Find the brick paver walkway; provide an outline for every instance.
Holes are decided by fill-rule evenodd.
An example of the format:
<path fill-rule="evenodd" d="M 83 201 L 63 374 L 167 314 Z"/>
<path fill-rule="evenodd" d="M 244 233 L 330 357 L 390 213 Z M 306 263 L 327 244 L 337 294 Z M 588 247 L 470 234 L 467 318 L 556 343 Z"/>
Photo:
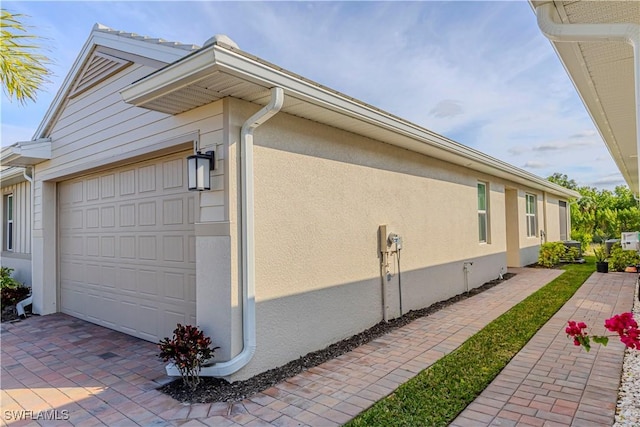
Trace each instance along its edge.
<path fill-rule="evenodd" d="M 232 425 L 329 426 L 344 423 L 449 352 L 495 318 L 560 274 L 557 270 L 531 269 L 514 269 L 518 276 L 483 293 L 452 305 L 371 342 L 240 402 L 205 404 L 182 404 L 155 390 L 164 380 L 163 366 L 155 356 L 157 352 L 155 345 L 60 314 L 33 318 L 14 324 L 2 324 L 2 384 L 1 403 L 3 424 L 12 426 L 40 424 L 30 419 L 40 411 L 59 411 L 46 413 L 68 418 L 68 422 L 59 425 L 136 425 L 228 426 Z M 620 358 L 621 350 L 613 345 L 609 350 Z M 610 295 L 617 295 L 618 288 L 606 286 Z M 593 379 L 599 387 L 605 380 L 598 377 Z M 615 274 L 608 274 L 606 278 L 619 280 Z"/>
<path fill-rule="evenodd" d="M 610 334 L 603 328 L 604 320 L 615 314 L 632 310 L 636 275 L 627 273 L 615 273 L 603 274 L 595 273 L 515 357 L 475 401 L 467 407 L 451 425 L 452 427 L 511 426 L 612 426 L 614 419 L 624 353 L 624 347 L 617 338 L 612 338 L 606 348 L 595 344 L 589 353 L 574 345 L 563 332 L 569 319 L 585 321 L 594 334 Z"/>

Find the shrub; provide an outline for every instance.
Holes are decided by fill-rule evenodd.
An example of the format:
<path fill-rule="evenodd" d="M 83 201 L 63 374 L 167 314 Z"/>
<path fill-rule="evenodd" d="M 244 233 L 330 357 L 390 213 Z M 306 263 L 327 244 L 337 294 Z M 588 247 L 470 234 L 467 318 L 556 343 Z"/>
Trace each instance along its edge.
<path fill-rule="evenodd" d="M 5 307 L 14 305 L 18 302 L 26 298 L 30 294 L 31 290 L 30 288 L 22 284 L 10 276 L 14 269 L 6 267 L 0 267 L 0 309 L 4 310 Z"/>
<path fill-rule="evenodd" d="M 18 281 L 11 277 L 12 273 L 13 273 L 14 269 L 7 267 L 0 267 L 0 289 L 8 288 L 16 288 L 20 284 Z"/>
<path fill-rule="evenodd" d="M 609 264 L 610 268 L 614 271 L 625 271 L 626 267 L 638 264 L 640 263 L 640 257 L 637 252 L 630 250 L 622 250 L 620 243 L 615 243 L 612 247 L 610 253 L 609 260 Z"/>
<path fill-rule="evenodd" d="M 585 250 L 590 247 L 591 243 L 592 243 L 593 237 L 591 234 L 583 232 L 577 231 L 572 231 L 571 234 L 571 239 L 577 241 L 581 243 L 581 247 Z"/>
<path fill-rule="evenodd" d="M 575 262 L 580 256 L 580 251 L 578 248 L 574 247 L 566 247 L 566 249 L 563 260 L 564 259 L 568 262 Z"/>
<path fill-rule="evenodd" d="M 158 355 L 164 362 L 171 361 L 180 372 L 184 384 L 192 390 L 196 389 L 200 381 L 200 373 L 202 365 L 214 355 L 214 351 L 220 347 L 211 348 L 211 338 L 204 336 L 204 333 L 194 326 L 177 324 L 177 326 L 173 333 L 173 339 L 166 337 L 158 343 L 160 351 Z"/>
<path fill-rule="evenodd" d="M 538 264 L 547 268 L 551 268 L 558 264 L 561 258 L 565 255 L 566 249 L 565 245 L 561 242 L 548 242 L 541 245 L 539 253 Z"/>

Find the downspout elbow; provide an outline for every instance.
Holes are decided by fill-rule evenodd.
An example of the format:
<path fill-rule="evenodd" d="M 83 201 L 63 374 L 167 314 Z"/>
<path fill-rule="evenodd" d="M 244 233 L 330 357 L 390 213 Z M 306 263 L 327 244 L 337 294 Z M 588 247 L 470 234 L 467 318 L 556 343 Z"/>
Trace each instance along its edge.
<path fill-rule="evenodd" d="M 609 23 L 587 24 L 577 24 L 557 23 L 554 19 L 554 3 L 550 2 L 541 5 L 536 8 L 536 14 L 538 26 L 543 34 L 552 41 L 561 42 L 615 41 L 625 42 L 636 45 L 640 38 L 640 26 L 633 23 Z"/>
<path fill-rule="evenodd" d="M 250 362 L 256 351 L 255 281 L 254 199 L 253 141 L 253 134 L 256 129 L 280 111 L 284 102 L 284 90 L 278 86 L 271 89 L 271 99 L 269 103 L 245 121 L 241 128 L 240 153 L 241 193 L 241 208 L 242 275 L 242 281 L 243 303 L 242 307 L 243 335 L 243 348 L 241 352 L 230 360 L 203 367 L 200 374 L 203 376 L 226 377 L 240 370 Z M 166 369 L 168 375 L 176 376 L 180 375 L 174 365 L 168 365 Z"/>

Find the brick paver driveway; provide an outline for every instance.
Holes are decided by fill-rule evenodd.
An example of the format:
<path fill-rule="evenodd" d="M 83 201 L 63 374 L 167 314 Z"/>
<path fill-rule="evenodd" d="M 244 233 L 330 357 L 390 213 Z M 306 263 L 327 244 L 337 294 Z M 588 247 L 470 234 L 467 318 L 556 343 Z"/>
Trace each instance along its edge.
<path fill-rule="evenodd" d="M 303 373 L 240 402 L 205 404 L 181 404 L 155 389 L 166 380 L 163 365 L 156 357 L 157 350 L 153 344 L 61 314 L 30 318 L 15 324 L 2 324 L 2 419 L 6 426 L 50 424 L 42 419 L 33 421 L 36 415 L 69 419 L 55 425 L 89 425 L 128 426 L 135 425 L 228 426 L 233 425 L 256 426 L 265 425 L 288 426 L 332 426 L 344 423 L 455 348 L 495 318 L 560 274 L 558 270 L 530 269 L 515 269 L 517 276 L 483 293 L 452 305 L 383 336 L 346 354 Z M 560 329 L 563 318 L 555 327 Z"/>

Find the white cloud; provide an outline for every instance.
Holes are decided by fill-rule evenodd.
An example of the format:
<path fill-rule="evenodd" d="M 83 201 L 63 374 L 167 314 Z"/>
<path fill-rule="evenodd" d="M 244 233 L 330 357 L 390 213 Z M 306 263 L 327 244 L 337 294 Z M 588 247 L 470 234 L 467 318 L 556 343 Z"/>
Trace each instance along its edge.
<path fill-rule="evenodd" d="M 590 130 L 584 130 L 574 134 L 569 137 L 571 138 L 589 138 L 593 137 L 597 135 L 596 131 L 592 129 L 588 129 Z"/>
<path fill-rule="evenodd" d="M 553 142 L 549 143 L 545 143 L 537 145 L 531 148 L 534 151 L 538 151 L 542 152 L 549 151 L 565 151 L 568 149 L 589 147 L 595 145 L 594 143 L 590 142 Z"/>
<path fill-rule="evenodd" d="M 435 107 L 430 110 L 429 114 L 437 118 L 444 118 L 457 116 L 462 114 L 464 111 L 460 101 L 454 100 L 441 100 Z"/>
<path fill-rule="evenodd" d="M 625 183 L 624 179 L 618 173 L 614 173 L 614 174 L 603 176 L 598 177 L 594 180 L 590 181 L 588 185 L 593 186 L 600 188 L 612 188 L 619 185 L 624 185 Z"/>
<path fill-rule="evenodd" d="M 526 169 L 541 169 L 545 168 L 549 166 L 548 164 L 543 162 L 532 160 L 530 160 L 525 163 L 522 167 Z"/>

